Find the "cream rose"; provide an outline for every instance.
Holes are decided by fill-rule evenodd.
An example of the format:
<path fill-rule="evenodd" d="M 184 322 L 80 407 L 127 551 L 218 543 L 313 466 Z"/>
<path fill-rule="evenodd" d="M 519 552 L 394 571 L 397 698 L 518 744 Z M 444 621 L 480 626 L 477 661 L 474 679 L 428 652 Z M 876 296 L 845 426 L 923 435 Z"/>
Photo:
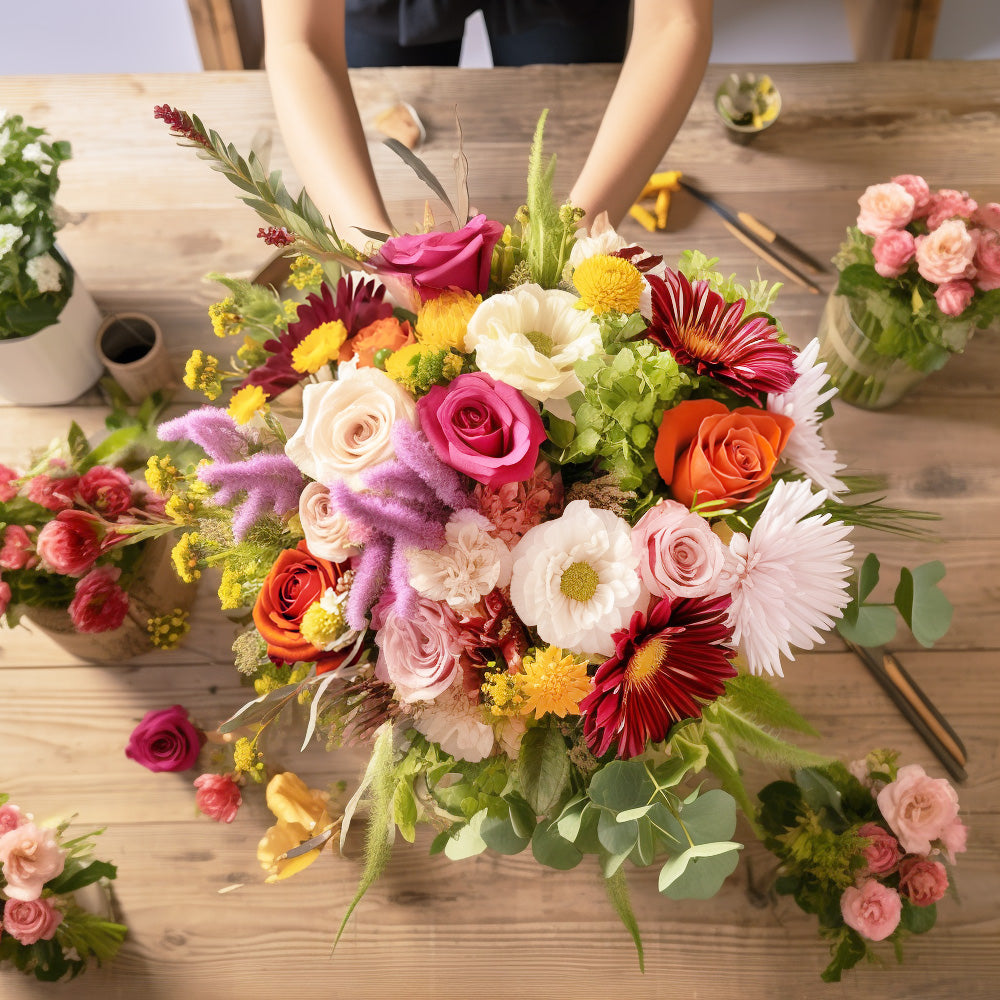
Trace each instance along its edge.
<path fill-rule="evenodd" d="M 360 545 L 364 540 L 364 532 L 356 527 L 340 512 L 331 506 L 329 487 L 322 483 L 312 482 L 307 485 L 300 497 L 299 508 L 299 517 L 309 552 L 315 556 L 333 562 L 342 562 L 360 551 Z"/>
<path fill-rule="evenodd" d="M 325 485 L 343 478 L 353 489 L 360 485 L 360 474 L 370 467 L 395 457 L 391 433 L 396 420 L 405 420 L 416 427 L 415 403 L 405 390 L 378 369 L 366 368 L 349 373 L 336 381 L 308 384 L 303 391 L 303 417 L 300 426 L 286 444 L 285 453 L 304 474 Z"/>
<path fill-rule="evenodd" d="M 858 200 L 860 210 L 856 224 L 862 233 L 876 238 L 889 230 L 903 228 L 912 220 L 915 207 L 915 198 L 902 184 L 891 182 L 869 186 Z"/>
<path fill-rule="evenodd" d="M 7 884 L 3 889 L 9 899 L 28 901 L 38 899 L 45 883 L 62 873 L 66 857 L 56 841 L 54 830 L 38 827 L 32 822 L 27 822 L 4 834 L 0 839 L 0 865 Z"/>
<path fill-rule="evenodd" d="M 973 277 L 975 273 L 974 257 L 977 249 L 977 241 L 962 219 L 952 219 L 941 224 L 938 228 L 928 235 L 917 238 L 915 256 L 919 274 L 927 280 L 937 284 Z"/>

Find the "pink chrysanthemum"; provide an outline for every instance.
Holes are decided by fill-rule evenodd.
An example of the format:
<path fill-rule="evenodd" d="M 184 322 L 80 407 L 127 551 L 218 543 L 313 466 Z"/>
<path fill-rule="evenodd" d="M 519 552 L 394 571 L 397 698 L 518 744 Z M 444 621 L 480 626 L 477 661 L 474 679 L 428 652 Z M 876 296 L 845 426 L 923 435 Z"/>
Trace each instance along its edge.
<path fill-rule="evenodd" d="M 704 281 L 691 282 L 682 274 L 667 268 L 662 279 L 652 274 L 646 276 L 652 291 L 653 320 L 645 335 L 662 349 L 669 350 L 680 364 L 692 367 L 697 374 L 707 375 L 727 385 L 738 393 L 756 400 L 762 393 L 787 391 L 795 381 L 794 350 L 777 339 L 777 330 L 765 315 L 756 315 L 744 319 L 745 300 L 728 303 Z"/>
<path fill-rule="evenodd" d="M 614 633 L 615 653 L 598 668 L 593 683 L 593 691 L 580 703 L 586 739 L 592 751 L 600 757 L 614 745 L 617 757 L 627 759 L 642 753 L 648 740 L 665 740 L 672 725 L 686 718 L 700 718 L 703 703 L 713 701 L 723 693 L 725 680 L 737 674 L 729 661 L 735 652 L 727 646 L 733 633 L 726 624 L 729 596 L 719 596 L 705 599 L 659 600 L 647 618 L 641 611 L 634 614 L 628 628 Z"/>

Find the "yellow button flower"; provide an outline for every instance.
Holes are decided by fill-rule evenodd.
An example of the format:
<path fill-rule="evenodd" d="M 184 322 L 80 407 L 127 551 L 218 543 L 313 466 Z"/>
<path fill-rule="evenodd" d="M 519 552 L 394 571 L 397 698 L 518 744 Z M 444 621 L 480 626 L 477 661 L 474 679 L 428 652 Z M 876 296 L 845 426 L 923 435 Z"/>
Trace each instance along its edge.
<path fill-rule="evenodd" d="M 239 390 L 232 396 L 227 412 L 240 425 L 246 424 L 256 414 L 266 408 L 267 395 L 259 385 L 249 385 Z"/>
<path fill-rule="evenodd" d="M 310 332 L 292 352 L 292 367 L 297 372 L 311 374 L 338 358 L 340 349 L 347 337 L 347 329 L 342 321 L 334 320 L 320 325 Z"/>
<path fill-rule="evenodd" d="M 627 314 L 635 312 L 638 308 L 643 288 L 642 275 L 632 263 L 620 257 L 604 255 L 596 255 L 584 260 L 573 272 L 573 282 L 581 297 L 582 302 L 597 315 L 612 312 Z"/>

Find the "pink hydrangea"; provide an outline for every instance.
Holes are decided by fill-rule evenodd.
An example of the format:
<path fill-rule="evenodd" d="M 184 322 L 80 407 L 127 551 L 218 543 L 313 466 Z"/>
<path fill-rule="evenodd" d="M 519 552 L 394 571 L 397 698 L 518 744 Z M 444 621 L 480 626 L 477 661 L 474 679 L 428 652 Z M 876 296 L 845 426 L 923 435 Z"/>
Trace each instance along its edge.
<path fill-rule="evenodd" d="M 932 195 L 927 217 L 927 225 L 929 230 L 933 231 L 945 222 L 951 219 L 959 218 L 967 220 L 972 218 L 978 207 L 977 202 L 969 197 L 967 193 L 951 189 L 941 189 Z"/>
<path fill-rule="evenodd" d="M 899 769 L 895 780 L 883 788 L 877 795 L 878 808 L 889 827 L 896 835 L 906 853 L 925 855 L 930 853 L 932 841 L 938 840 L 956 819 L 958 810 L 958 795 L 946 779 L 934 779 L 927 775 L 920 765 L 907 765 Z"/>
<path fill-rule="evenodd" d="M 873 875 L 886 875 L 894 871 L 902 858 L 903 854 L 899 847 L 898 841 L 882 827 L 874 823 L 866 823 L 858 831 L 858 837 L 869 838 L 871 842 L 865 848 L 863 852 L 867 863 L 866 874 Z"/>
<path fill-rule="evenodd" d="M 845 889 L 840 902 L 841 912 L 845 923 L 863 937 L 873 941 L 882 941 L 894 932 L 899 923 L 902 910 L 902 902 L 900 896 L 893 890 L 873 879 L 866 881 L 859 887 L 849 887 Z"/>
<path fill-rule="evenodd" d="M 899 888 L 900 893 L 916 906 L 928 906 L 943 898 L 949 884 L 946 869 L 941 863 L 922 857 L 907 857 L 900 865 L 899 871 L 900 875 Z"/>

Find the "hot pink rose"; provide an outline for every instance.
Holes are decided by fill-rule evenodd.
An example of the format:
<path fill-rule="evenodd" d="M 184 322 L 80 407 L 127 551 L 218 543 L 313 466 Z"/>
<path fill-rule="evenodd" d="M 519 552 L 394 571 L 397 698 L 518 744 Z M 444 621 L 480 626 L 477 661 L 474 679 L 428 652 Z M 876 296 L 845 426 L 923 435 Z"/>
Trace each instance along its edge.
<path fill-rule="evenodd" d="M 863 937 L 873 941 L 882 941 L 897 928 L 901 916 L 902 904 L 900 896 L 893 890 L 875 880 L 870 880 L 863 883 L 860 888 L 849 887 L 844 891 L 840 902 L 842 915 L 845 923 Z"/>
<path fill-rule="evenodd" d="M 896 839 L 879 825 L 874 823 L 866 823 L 858 830 L 858 837 L 871 838 L 871 843 L 863 849 L 867 863 L 866 874 L 873 875 L 885 875 L 893 872 L 903 856 Z"/>
<path fill-rule="evenodd" d="M 440 459 L 453 468 L 488 486 L 522 481 L 531 477 L 536 465 L 540 445 L 547 439 L 545 429 L 537 410 L 518 390 L 482 372 L 461 374 L 445 387 L 436 386 L 416 403 L 418 416 L 422 428 Z"/>
<path fill-rule="evenodd" d="M 956 218 L 971 219 L 978 207 L 977 202 L 969 197 L 967 193 L 951 189 L 941 189 L 932 195 L 927 217 L 927 225 L 929 230 L 935 230 L 947 220 Z"/>
<path fill-rule="evenodd" d="M 86 505 L 94 509 L 109 520 L 114 520 L 117 516 L 126 512 L 133 504 L 133 485 L 130 477 L 123 469 L 95 466 L 89 470 L 80 478 L 77 489 L 81 498 Z"/>
<path fill-rule="evenodd" d="M 875 261 L 875 271 L 884 278 L 896 278 L 904 272 L 914 255 L 915 247 L 914 237 L 908 230 L 890 230 L 876 237 L 872 250 Z"/>
<path fill-rule="evenodd" d="M 876 237 L 892 229 L 902 229 L 912 220 L 915 206 L 914 197 L 899 183 L 883 183 L 869 186 L 859 199 L 860 212 L 857 221 L 857 227 L 868 236 Z"/>
<path fill-rule="evenodd" d="M 974 234 L 967 229 L 965 222 L 959 219 L 943 222 L 932 234 L 917 237 L 915 255 L 920 276 L 936 284 L 943 284 L 949 281 L 970 278 L 976 274 L 973 259 L 976 251 L 978 231 Z"/>
<path fill-rule="evenodd" d="M 931 201 L 931 195 L 929 186 L 924 178 L 918 175 L 906 174 L 892 177 L 890 181 L 904 187 L 914 200 L 913 218 L 920 218 L 926 214 Z"/>
<path fill-rule="evenodd" d="M 38 563 L 38 559 L 33 550 L 31 539 L 26 528 L 20 525 L 13 524 L 7 526 L 3 533 L 0 551 L 0 567 L 13 570 L 31 567 Z"/>
<path fill-rule="evenodd" d="M 968 829 L 960 819 L 956 818 L 943 829 L 940 835 L 940 839 L 949 862 L 954 863 L 954 854 L 966 851 Z"/>
<path fill-rule="evenodd" d="M 46 567 L 56 573 L 71 576 L 81 576 L 91 568 L 102 551 L 102 529 L 100 520 L 89 512 L 77 510 L 62 510 L 54 519 L 43 526 L 37 538 L 37 552 Z"/>
<path fill-rule="evenodd" d="M 1000 288 L 1000 233 L 992 229 L 979 230 L 979 237 L 974 262 L 976 268 L 975 283 L 980 290 L 986 291 Z"/>
<path fill-rule="evenodd" d="M 227 823 L 233 822 L 242 803 L 241 790 L 230 774 L 222 775 L 207 773 L 195 778 L 194 785 L 198 790 L 196 794 L 196 804 L 198 809 L 215 821 Z"/>
<path fill-rule="evenodd" d="M 454 287 L 480 294 L 487 292 L 493 250 L 503 231 L 502 224 L 488 219 L 480 213 L 457 231 L 398 236 L 388 239 L 371 261 L 380 276 L 403 279 L 404 283 L 412 285 L 422 299 L 435 298 L 443 290 Z"/>
<path fill-rule="evenodd" d="M 944 897 L 949 884 L 946 869 L 941 863 L 924 858 L 908 857 L 901 862 L 900 871 L 899 892 L 916 906 L 928 906 Z"/>
<path fill-rule="evenodd" d="M 927 775 L 920 765 L 906 765 L 898 770 L 896 779 L 881 790 L 877 796 L 877 804 L 885 821 L 896 835 L 906 853 L 927 855 L 931 849 L 931 842 L 941 837 L 942 833 L 956 818 L 958 810 L 958 795 L 946 779 L 934 779 Z"/>
<path fill-rule="evenodd" d="M 943 314 L 954 317 L 961 315 L 965 310 L 974 297 L 975 291 L 971 283 L 965 280 L 955 280 L 938 286 L 934 294 L 935 301 Z"/>
<path fill-rule="evenodd" d="M 28 821 L 19 808 L 15 805 L 9 803 L 4 805 L 0 806 L 0 836 L 20 826 Z"/>
<path fill-rule="evenodd" d="M 190 721 L 186 710 L 181 705 L 175 705 L 170 708 L 148 712 L 132 732 L 125 753 L 127 757 L 154 772 L 187 770 L 196 764 L 202 741 L 202 734 Z"/>
<path fill-rule="evenodd" d="M 20 475 L 17 471 L 7 466 L 0 463 L 0 502 L 5 502 L 10 500 L 17 495 L 17 489 L 9 484 L 13 481 L 19 479 Z"/>
<path fill-rule="evenodd" d="M 664 500 L 653 507 L 636 523 L 631 534 L 633 549 L 639 560 L 639 573 L 646 588 L 654 595 L 660 597 L 670 595 L 687 598 L 702 597 L 716 593 L 720 576 L 725 564 L 725 548 L 704 518 L 691 512 L 683 505 L 671 500 Z"/>
<path fill-rule="evenodd" d="M 51 940 L 64 916 L 52 903 L 49 899 L 33 899 L 27 901 L 15 900 L 7 902 L 3 912 L 3 928 L 14 938 L 23 945 L 32 945 L 41 940 Z"/>
<path fill-rule="evenodd" d="M 129 601 L 128 594 L 116 584 L 121 572 L 118 567 L 104 566 L 93 569 L 77 583 L 74 596 L 69 606 L 69 611 L 75 630 L 81 633 L 100 633 L 110 631 L 121 626 L 127 616 Z"/>
<path fill-rule="evenodd" d="M 27 493 L 28 499 L 48 509 L 56 512 L 68 509 L 73 506 L 73 498 L 78 480 L 78 476 L 58 477 L 52 477 L 46 474 L 40 474 L 30 479 L 27 485 Z"/>
<path fill-rule="evenodd" d="M 980 204 L 973 214 L 973 221 L 979 225 L 996 231 L 1000 231 L 1000 204 L 991 201 L 990 203 Z"/>
<path fill-rule="evenodd" d="M 3 615 L 6 611 L 9 605 L 12 596 L 12 592 L 9 584 L 5 581 L 0 580 L 0 615 Z"/>
<path fill-rule="evenodd" d="M 58 844 L 53 830 L 36 826 L 34 822 L 25 822 L 0 837 L 0 865 L 7 884 L 3 890 L 10 899 L 23 900 L 33 900 L 39 897 L 45 884 L 63 872 L 65 856 Z"/>

